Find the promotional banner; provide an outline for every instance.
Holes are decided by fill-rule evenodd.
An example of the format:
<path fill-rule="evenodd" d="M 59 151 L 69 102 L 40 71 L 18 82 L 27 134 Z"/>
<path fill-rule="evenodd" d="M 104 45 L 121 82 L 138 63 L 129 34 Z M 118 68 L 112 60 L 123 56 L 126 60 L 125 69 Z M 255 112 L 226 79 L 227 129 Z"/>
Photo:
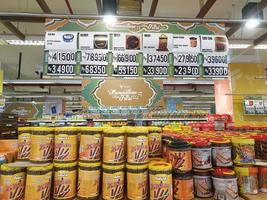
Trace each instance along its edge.
<path fill-rule="evenodd" d="M 193 23 L 157 22 L 119 21 L 111 25 L 99 20 L 77 20 L 47 19 L 45 26 L 46 30 L 45 45 L 44 73 L 48 76 L 76 76 L 99 77 L 111 76 L 118 77 L 142 77 L 161 78 L 176 77 L 180 78 L 187 77 L 193 77 L 222 78 L 228 76 L 228 65 L 227 61 L 228 47 L 228 41 L 224 33 L 224 25 L 212 23 L 203 24 Z"/>
<path fill-rule="evenodd" d="M 111 108 L 111 107 L 116 108 L 120 107 L 121 108 L 125 107 L 138 108 L 148 108 L 154 106 L 161 105 L 162 101 L 161 97 L 163 96 L 163 81 L 161 80 L 137 79 L 94 79 L 90 80 L 84 80 L 82 86 L 82 105 L 88 108 L 92 107 Z"/>
<path fill-rule="evenodd" d="M 42 117 L 43 111 L 43 104 L 29 103 L 10 103 L 6 105 L 5 111 L 6 113 L 15 114 L 20 118 L 25 119 L 38 119 Z"/>

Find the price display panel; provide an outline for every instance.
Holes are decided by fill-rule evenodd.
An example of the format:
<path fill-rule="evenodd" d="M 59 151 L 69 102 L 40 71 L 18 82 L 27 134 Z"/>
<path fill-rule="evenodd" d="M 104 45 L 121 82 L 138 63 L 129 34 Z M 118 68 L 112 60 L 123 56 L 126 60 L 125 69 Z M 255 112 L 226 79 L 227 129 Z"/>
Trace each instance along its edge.
<path fill-rule="evenodd" d="M 199 67 L 197 66 L 174 66 L 174 76 L 179 77 L 197 77 L 201 76 L 199 74 Z"/>
<path fill-rule="evenodd" d="M 138 76 L 138 66 L 134 65 L 118 65 L 114 67 L 113 74 L 115 76 Z"/>
<path fill-rule="evenodd" d="M 228 75 L 228 67 L 224 67 L 208 66 L 204 66 L 204 73 L 203 77 L 227 77 Z"/>
<path fill-rule="evenodd" d="M 164 77 L 168 76 L 168 67 L 166 66 L 143 66 L 143 75 L 146 76 L 152 76 L 159 77 L 163 76 Z"/>
<path fill-rule="evenodd" d="M 76 56 L 76 52 L 72 51 L 49 51 L 48 54 L 48 62 L 47 75 L 75 75 Z"/>
<path fill-rule="evenodd" d="M 168 53 L 144 53 L 143 55 L 144 59 L 143 61 L 143 65 L 154 66 L 167 66 L 169 65 L 168 58 Z"/>
<path fill-rule="evenodd" d="M 108 62 L 107 53 L 109 52 L 103 51 L 105 52 L 99 51 L 81 51 L 81 70 L 80 75 L 87 76 L 107 76 L 107 68 Z"/>
<path fill-rule="evenodd" d="M 209 54 L 205 54 L 204 57 L 204 62 L 203 66 L 226 66 L 228 65 L 227 60 L 227 55 L 210 54 Z"/>

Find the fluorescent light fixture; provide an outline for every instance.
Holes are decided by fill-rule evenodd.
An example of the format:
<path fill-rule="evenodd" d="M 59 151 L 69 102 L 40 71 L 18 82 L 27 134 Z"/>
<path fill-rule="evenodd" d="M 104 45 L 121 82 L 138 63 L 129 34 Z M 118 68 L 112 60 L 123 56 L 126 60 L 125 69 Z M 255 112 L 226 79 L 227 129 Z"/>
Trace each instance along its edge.
<path fill-rule="evenodd" d="M 267 44 L 262 44 L 264 45 L 258 45 L 253 48 L 255 49 L 267 49 Z"/>
<path fill-rule="evenodd" d="M 258 19 L 250 19 L 246 22 L 245 26 L 247 26 L 245 27 L 251 29 L 257 27 L 260 23 Z"/>
<path fill-rule="evenodd" d="M 113 25 L 117 22 L 117 18 L 113 15 L 106 15 L 104 18 L 104 22 L 109 25 Z"/>
<path fill-rule="evenodd" d="M 6 40 L 7 43 L 11 45 L 23 45 L 38 46 L 44 46 L 44 41 L 42 40 L 23 40 L 25 41 L 21 40 Z"/>
<path fill-rule="evenodd" d="M 232 49 L 245 49 L 249 47 L 251 45 L 249 44 L 229 44 L 229 48 Z"/>

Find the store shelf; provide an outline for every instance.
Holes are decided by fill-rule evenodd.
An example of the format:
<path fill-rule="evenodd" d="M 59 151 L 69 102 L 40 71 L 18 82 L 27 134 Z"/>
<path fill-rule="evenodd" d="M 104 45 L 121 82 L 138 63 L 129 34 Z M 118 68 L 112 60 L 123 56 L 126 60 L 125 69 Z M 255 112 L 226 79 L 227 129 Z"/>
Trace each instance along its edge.
<path fill-rule="evenodd" d="M 148 119 L 136 118 L 138 119 L 133 119 L 131 120 L 138 121 L 207 121 L 207 118 L 152 118 Z M 92 121 L 97 122 L 102 122 L 119 121 L 127 121 L 127 119 L 95 119 Z"/>
<path fill-rule="evenodd" d="M 50 164 L 48 163 L 34 163 L 27 161 L 17 161 L 13 163 L 10 163 L 10 166 L 13 167 L 34 167 L 38 166 L 40 167 L 47 166 Z"/>
<path fill-rule="evenodd" d="M 28 123 L 60 123 L 71 122 L 69 123 L 74 122 L 86 122 L 86 120 L 27 120 Z"/>
<path fill-rule="evenodd" d="M 255 165 L 258 166 L 267 166 L 267 160 L 260 160 L 256 159 Z M 266 199 L 267 199 L 267 198 L 266 197 Z"/>
<path fill-rule="evenodd" d="M 260 193 L 256 195 L 248 195 L 247 194 L 245 195 L 240 196 L 245 200 L 266 200 L 267 198 L 267 194 L 264 193 Z"/>

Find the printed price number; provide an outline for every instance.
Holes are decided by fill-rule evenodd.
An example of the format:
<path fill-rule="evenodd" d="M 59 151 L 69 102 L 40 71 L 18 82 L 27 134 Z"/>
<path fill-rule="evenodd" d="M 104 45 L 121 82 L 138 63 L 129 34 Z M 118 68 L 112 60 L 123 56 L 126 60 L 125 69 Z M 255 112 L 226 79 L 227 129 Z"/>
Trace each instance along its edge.
<path fill-rule="evenodd" d="M 115 58 L 117 63 L 136 63 L 137 61 L 137 55 L 135 54 L 131 54 L 117 53 Z"/>
<path fill-rule="evenodd" d="M 143 72 L 144 76 L 167 76 L 168 74 L 168 67 L 166 66 L 144 66 Z"/>
<path fill-rule="evenodd" d="M 152 54 L 146 53 L 148 54 L 144 54 L 144 58 L 145 62 L 143 63 L 152 64 L 168 64 L 168 54 Z"/>
<path fill-rule="evenodd" d="M 107 62 L 107 55 L 106 53 L 94 52 L 82 52 L 82 62 Z"/>
<path fill-rule="evenodd" d="M 75 52 L 61 52 L 53 51 L 49 51 L 48 59 L 48 63 L 51 64 L 74 64 L 76 61 L 75 62 L 76 54 Z"/>
<path fill-rule="evenodd" d="M 106 75 L 107 73 L 106 65 L 81 65 L 81 75 Z"/>
<path fill-rule="evenodd" d="M 196 66 L 174 66 L 174 76 L 199 76 L 199 68 Z"/>
<path fill-rule="evenodd" d="M 122 66 L 118 65 L 115 72 L 113 72 L 117 75 L 123 75 L 134 76 L 138 75 L 138 67 L 136 66 Z"/>
<path fill-rule="evenodd" d="M 205 56 L 204 60 L 204 62 L 205 60 L 204 65 L 207 64 L 215 64 L 213 65 L 220 64 L 227 64 L 227 56 L 225 55 L 222 56 L 218 55 L 207 55 L 209 56 Z"/>
<path fill-rule="evenodd" d="M 211 77 L 226 77 L 228 74 L 228 67 L 204 67 L 204 76 Z"/>
<path fill-rule="evenodd" d="M 64 64 L 49 64 L 48 67 L 47 74 L 50 75 L 74 75 L 74 65 Z"/>
<path fill-rule="evenodd" d="M 193 54 L 176 54 L 174 55 L 175 61 L 175 63 L 184 64 L 197 64 L 198 60 L 198 59 L 197 55 Z"/>

